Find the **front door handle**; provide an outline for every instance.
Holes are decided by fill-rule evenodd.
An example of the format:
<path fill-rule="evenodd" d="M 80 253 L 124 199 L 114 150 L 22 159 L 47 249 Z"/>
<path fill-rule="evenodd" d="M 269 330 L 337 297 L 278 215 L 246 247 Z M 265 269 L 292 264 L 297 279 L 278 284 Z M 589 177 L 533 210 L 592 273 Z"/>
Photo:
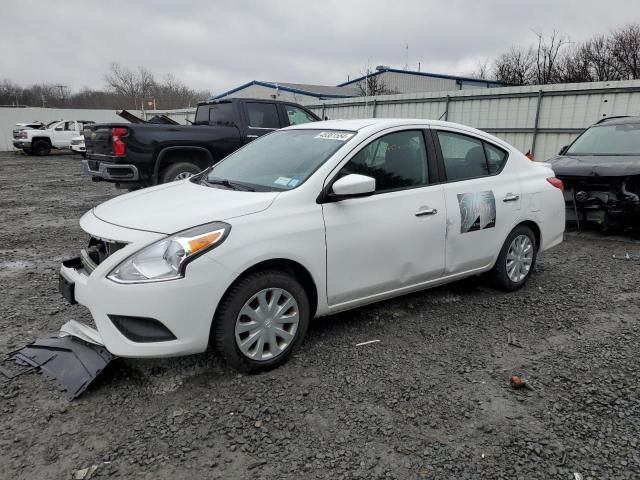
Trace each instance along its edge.
<path fill-rule="evenodd" d="M 520 196 L 515 194 L 509 193 L 508 192 L 504 198 L 503 197 L 503 202 L 513 202 L 519 200 Z"/>
<path fill-rule="evenodd" d="M 415 216 L 417 217 L 437 214 L 437 209 L 432 208 L 424 207 L 415 212 Z"/>
<path fill-rule="evenodd" d="M 248 133 L 247 138 L 258 138 L 258 135 L 255 135 L 249 134 Z"/>

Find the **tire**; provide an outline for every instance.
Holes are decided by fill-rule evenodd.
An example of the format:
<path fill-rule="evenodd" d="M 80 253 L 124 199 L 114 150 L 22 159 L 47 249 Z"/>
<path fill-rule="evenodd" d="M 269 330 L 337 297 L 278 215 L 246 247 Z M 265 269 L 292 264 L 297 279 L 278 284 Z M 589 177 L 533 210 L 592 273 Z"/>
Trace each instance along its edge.
<path fill-rule="evenodd" d="M 45 140 L 36 140 L 32 145 L 31 150 L 34 155 L 41 156 L 45 156 L 50 154 L 51 149 L 51 145 Z"/>
<path fill-rule="evenodd" d="M 202 169 L 196 165 L 192 163 L 188 162 L 179 162 L 168 165 L 161 173 L 160 183 L 166 183 L 187 178 L 200 172 Z"/>
<path fill-rule="evenodd" d="M 306 333 L 310 319 L 310 310 L 308 298 L 304 289 L 293 276 L 278 270 L 268 270 L 247 275 L 236 282 L 227 293 L 219 305 L 213 321 L 210 343 L 227 364 L 241 372 L 254 374 L 275 368 L 285 363 L 302 341 Z M 292 298 L 295 303 L 285 311 L 280 310 L 281 315 L 274 314 L 273 318 L 284 318 L 285 320 L 273 320 L 268 323 L 260 323 L 241 313 L 246 311 L 260 309 L 262 304 L 256 297 L 264 293 L 266 305 L 285 308 Z M 237 328 L 248 325 L 251 321 L 258 330 L 253 329 L 239 333 Z M 294 318 L 297 311 L 297 326 L 294 330 L 293 324 L 287 325 L 285 321 Z M 262 350 L 260 346 L 260 335 L 253 335 L 258 331 L 266 333 L 262 340 Z M 246 342 L 247 353 L 242 352 L 239 342 Z M 269 334 L 277 342 L 274 349 L 269 342 Z M 285 341 L 278 332 L 286 333 L 292 337 Z M 255 357 L 250 357 L 251 349 L 255 350 Z M 259 340 L 250 341 L 251 335 Z"/>
<path fill-rule="evenodd" d="M 27 155 L 32 155 L 32 152 L 30 148 L 23 148 L 22 151 Z"/>
<path fill-rule="evenodd" d="M 501 250 L 492 272 L 495 284 L 500 289 L 508 292 L 517 290 L 524 286 L 535 266 L 538 246 L 533 231 L 527 225 L 519 225 L 509 234 Z M 516 255 L 516 260 L 512 259 L 512 255 Z M 517 258 L 523 259 L 519 264 Z M 513 264 L 513 270 L 508 266 Z M 517 251 L 522 247 L 522 252 Z"/>

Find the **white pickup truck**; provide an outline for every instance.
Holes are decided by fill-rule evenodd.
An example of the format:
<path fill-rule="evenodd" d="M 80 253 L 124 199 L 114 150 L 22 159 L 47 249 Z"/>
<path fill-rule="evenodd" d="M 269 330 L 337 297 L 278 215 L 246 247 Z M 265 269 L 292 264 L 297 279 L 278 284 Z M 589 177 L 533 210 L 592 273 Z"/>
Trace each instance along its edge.
<path fill-rule="evenodd" d="M 52 149 L 60 149 L 69 150 L 73 138 L 82 135 L 85 125 L 93 124 L 95 121 L 79 120 L 63 120 L 56 122 L 49 123 L 45 129 L 29 129 L 15 130 L 13 134 L 13 146 L 18 149 L 22 149 L 26 153 L 30 155 L 48 155 Z"/>

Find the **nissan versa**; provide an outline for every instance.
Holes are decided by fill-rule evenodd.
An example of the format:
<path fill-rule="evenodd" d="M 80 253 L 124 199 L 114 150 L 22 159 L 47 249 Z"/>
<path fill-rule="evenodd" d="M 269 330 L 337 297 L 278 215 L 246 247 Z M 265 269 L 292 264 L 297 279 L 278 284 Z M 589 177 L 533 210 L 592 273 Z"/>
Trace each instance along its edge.
<path fill-rule="evenodd" d="M 475 129 L 451 123 L 425 120 L 372 119 L 320 122 L 289 127 L 264 136 L 193 177 L 116 197 L 85 214 L 79 224 L 91 237 L 80 257 L 62 262 L 59 289 L 68 300 L 88 307 L 98 330 L 76 322 L 75 334 L 105 346 L 113 354 L 125 357 L 161 357 L 204 352 L 210 344 L 232 366 L 244 372 L 262 371 L 283 364 L 302 340 L 311 319 L 489 271 L 498 287 L 511 292 L 523 286 L 532 272 L 538 253 L 562 242 L 565 221 L 562 185 L 547 165 L 533 162 L 502 140 Z"/>

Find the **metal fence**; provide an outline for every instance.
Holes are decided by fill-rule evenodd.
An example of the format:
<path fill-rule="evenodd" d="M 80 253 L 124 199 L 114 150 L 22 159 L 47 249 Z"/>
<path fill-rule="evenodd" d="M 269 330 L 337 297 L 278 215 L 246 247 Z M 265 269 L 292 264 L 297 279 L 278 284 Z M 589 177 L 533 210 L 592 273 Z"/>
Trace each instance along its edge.
<path fill-rule="evenodd" d="M 545 160 L 556 154 L 562 146 L 568 144 L 585 128 L 606 116 L 640 114 L 640 80 L 511 87 L 476 90 L 464 90 L 415 94 L 390 95 L 352 99 L 331 100 L 305 105 L 320 116 L 335 119 L 368 118 L 414 118 L 447 120 L 472 126 L 496 135 L 525 153 L 531 151 L 537 160 Z"/>

